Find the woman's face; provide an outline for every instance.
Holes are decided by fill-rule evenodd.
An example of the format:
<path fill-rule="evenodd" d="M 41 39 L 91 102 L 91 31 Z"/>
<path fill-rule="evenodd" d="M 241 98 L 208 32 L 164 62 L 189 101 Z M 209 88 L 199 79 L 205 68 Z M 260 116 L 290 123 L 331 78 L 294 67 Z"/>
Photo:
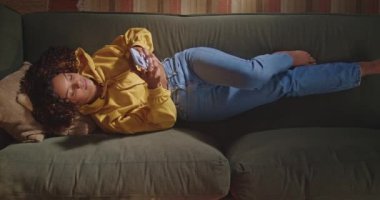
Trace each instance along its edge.
<path fill-rule="evenodd" d="M 98 91 L 97 93 L 98 88 L 92 80 L 81 75 L 77 73 L 60 73 L 52 79 L 53 90 L 60 98 L 65 99 L 77 105 L 82 105 L 90 103 L 94 101 L 97 97 Z"/>

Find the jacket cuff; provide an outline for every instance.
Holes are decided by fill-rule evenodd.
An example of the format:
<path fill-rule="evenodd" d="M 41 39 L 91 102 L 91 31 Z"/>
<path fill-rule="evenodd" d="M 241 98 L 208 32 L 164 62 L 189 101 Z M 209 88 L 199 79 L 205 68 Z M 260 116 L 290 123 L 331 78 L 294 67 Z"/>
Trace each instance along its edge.
<path fill-rule="evenodd" d="M 162 103 L 168 99 L 169 97 L 170 99 L 170 91 L 166 89 L 161 86 L 158 87 L 154 89 L 149 89 L 149 95 L 148 100 L 150 104 L 158 104 Z"/>

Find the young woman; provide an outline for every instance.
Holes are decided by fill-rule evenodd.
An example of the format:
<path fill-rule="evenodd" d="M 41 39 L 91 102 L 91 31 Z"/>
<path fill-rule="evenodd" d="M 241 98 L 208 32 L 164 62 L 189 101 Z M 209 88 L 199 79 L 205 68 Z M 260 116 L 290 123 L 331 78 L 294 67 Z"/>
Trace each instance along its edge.
<path fill-rule="evenodd" d="M 48 50 L 27 72 L 22 83 L 22 88 L 29 96 L 34 108 L 33 113 L 36 119 L 48 128 L 58 128 L 69 125 L 77 111 L 86 115 L 91 115 L 100 128 L 109 133 L 131 133 L 155 131 L 170 128 L 175 124 L 177 116 L 183 120 L 198 121 L 221 120 L 238 114 L 264 104 L 275 101 L 283 97 L 327 93 L 350 89 L 359 86 L 361 78 L 370 74 L 380 73 L 380 61 L 352 63 L 339 63 L 315 64 L 315 59 L 308 53 L 304 51 L 285 51 L 259 56 L 249 60 L 239 58 L 215 49 L 203 47 L 193 48 L 177 53 L 171 58 L 166 59 L 161 63 L 153 53 L 154 49 L 150 32 L 143 28 L 131 28 L 125 34 L 118 37 L 109 45 L 104 46 L 91 57 L 83 49 L 79 48 L 74 51 L 63 48 L 53 48 Z M 130 48 L 135 48 L 147 60 L 148 66 L 146 70 L 138 68 L 132 59 L 130 52 Z"/>

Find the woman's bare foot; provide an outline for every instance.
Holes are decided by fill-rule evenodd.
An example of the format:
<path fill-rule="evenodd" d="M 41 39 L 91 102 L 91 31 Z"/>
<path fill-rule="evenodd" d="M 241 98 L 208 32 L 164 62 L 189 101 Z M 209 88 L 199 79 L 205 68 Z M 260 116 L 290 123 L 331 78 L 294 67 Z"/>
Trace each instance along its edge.
<path fill-rule="evenodd" d="M 365 76 L 375 74 L 380 74 L 380 59 L 378 60 L 371 61 L 365 62 L 359 62 L 360 67 L 361 71 L 361 76 Z"/>
<path fill-rule="evenodd" d="M 293 66 L 297 66 L 308 65 L 315 64 L 316 62 L 316 61 L 311 55 L 311 54 L 305 51 L 299 50 L 294 50 L 292 51 L 281 51 L 278 53 L 286 53 L 293 58 Z"/>

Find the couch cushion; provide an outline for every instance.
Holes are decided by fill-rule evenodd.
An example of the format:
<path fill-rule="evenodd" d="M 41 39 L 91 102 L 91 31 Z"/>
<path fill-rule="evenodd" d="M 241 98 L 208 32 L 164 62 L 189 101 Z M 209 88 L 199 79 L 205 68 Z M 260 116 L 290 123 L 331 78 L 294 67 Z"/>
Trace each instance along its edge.
<path fill-rule="evenodd" d="M 122 13 L 41 13 L 28 14 L 23 16 L 25 58 L 32 61 L 38 58 L 42 52 L 52 45 L 58 46 L 62 45 L 75 48 L 80 46 L 89 52 L 93 52 L 112 41 L 116 36 L 124 33 L 130 27 L 147 27 L 152 33 L 156 56 L 162 59 L 173 55 L 177 52 L 191 47 L 200 46 L 214 47 L 245 58 L 251 58 L 258 55 L 283 50 L 303 49 L 311 52 L 319 62 L 350 60 L 376 59 L 380 53 L 378 46 L 380 39 L 379 35 L 380 31 L 380 16 L 376 15 L 359 16 L 347 15 L 274 14 L 199 15 L 193 16 L 180 16 L 156 14 Z"/>
<path fill-rule="evenodd" d="M 212 146 L 210 141 L 200 135 L 173 129 L 155 133 L 132 136 L 116 136 L 97 134 L 85 136 L 71 136 L 50 138 L 41 143 L 30 143 L 12 144 L 0 151 L 0 197 L 7 199 L 49 199 L 76 198 L 95 199 L 99 198 L 106 199 L 150 199 L 154 198 L 163 199 L 216 199 L 225 196 L 229 190 L 230 173 L 228 161 L 219 150 Z"/>
<path fill-rule="evenodd" d="M 380 153 L 380 130 L 356 128 L 298 128 L 296 129 L 288 129 L 265 131 L 247 135 L 235 142 L 227 152 L 231 164 L 232 172 L 231 186 L 233 195 L 241 200 L 271 200 L 275 199 L 290 200 L 306 199 L 323 200 L 351 199 L 353 200 L 374 199 L 380 195 Z"/>

